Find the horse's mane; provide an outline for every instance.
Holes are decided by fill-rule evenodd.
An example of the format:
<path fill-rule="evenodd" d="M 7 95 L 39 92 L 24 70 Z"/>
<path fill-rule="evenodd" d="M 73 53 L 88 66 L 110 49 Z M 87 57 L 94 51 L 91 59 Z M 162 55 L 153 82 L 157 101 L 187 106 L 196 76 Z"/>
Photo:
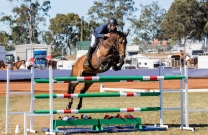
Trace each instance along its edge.
<path fill-rule="evenodd" d="M 111 34 L 115 34 L 121 36 L 125 36 L 125 33 L 124 33 L 120 31 L 112 31 Z"/>

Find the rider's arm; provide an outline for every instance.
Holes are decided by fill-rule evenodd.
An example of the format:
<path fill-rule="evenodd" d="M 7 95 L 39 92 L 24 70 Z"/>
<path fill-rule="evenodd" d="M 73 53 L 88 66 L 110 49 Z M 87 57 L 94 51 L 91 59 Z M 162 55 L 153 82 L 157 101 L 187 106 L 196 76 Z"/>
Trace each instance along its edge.
<path fill-rule="evenodd" d="M 94 31 L 94 35 L 98 38 L 104 38 L 105 37 L 105 33 L 104 35 L 103 32 L 106 28 L 107 26 L 107 24 L 103 24 L 105 25 L 101 25 L 101 26 L 96 28 Z"/>

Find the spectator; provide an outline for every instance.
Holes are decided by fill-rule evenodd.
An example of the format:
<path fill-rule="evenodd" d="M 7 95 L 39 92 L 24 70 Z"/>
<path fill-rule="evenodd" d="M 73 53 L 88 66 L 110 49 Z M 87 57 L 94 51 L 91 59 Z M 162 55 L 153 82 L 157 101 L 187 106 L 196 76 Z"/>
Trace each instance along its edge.
<path fill-rule="evenodd" d="M 17 62 L 20 61 L 20 57 L 18 55 L 17 58 Z"/>

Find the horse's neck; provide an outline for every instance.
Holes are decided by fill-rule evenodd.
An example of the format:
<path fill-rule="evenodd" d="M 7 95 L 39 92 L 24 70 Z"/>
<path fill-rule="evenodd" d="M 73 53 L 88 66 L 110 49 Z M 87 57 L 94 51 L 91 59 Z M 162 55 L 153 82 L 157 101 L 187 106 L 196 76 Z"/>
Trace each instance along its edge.
<path fill-rule="evenodd" d="M 22 63 L 18 62 L 14 64 L 16 65 L 12 66 L 18 68 L 22 65 L 20 64 Z"/>
<path fill-rule="evenodd" d="M 113 35 L 106 39 L 108 41 L 106 42 L 110 42 L 111 45 L 115 44 L 117 39 L 117 36 L 115 35 Z"/>

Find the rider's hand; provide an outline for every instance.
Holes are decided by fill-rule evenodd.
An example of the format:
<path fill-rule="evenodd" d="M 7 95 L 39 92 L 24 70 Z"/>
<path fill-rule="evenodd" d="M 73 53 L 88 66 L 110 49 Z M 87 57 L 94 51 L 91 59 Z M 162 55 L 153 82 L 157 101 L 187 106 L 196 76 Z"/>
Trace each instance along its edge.
<path fill-rule="evenodd" d="M 106 34 L 103 35 L 106 37 L 110 37 L 110 33 Z"/>

